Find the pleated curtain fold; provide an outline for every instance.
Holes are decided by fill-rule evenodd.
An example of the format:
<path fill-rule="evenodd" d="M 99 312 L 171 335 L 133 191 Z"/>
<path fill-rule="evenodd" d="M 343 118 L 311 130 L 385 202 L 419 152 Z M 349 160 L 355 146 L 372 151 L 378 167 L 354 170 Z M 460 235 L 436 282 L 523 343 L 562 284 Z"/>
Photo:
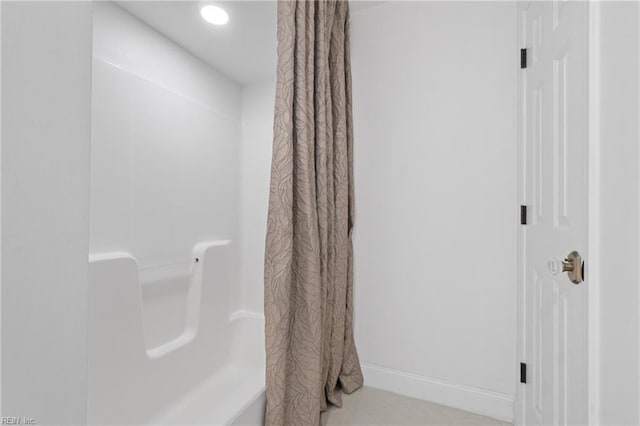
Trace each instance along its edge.
<path fill-rule="evenodd" d="M 341 391 L 350 393 L 362 386 L 363 379 L 353 336 L 353 287 L 351 234 L 354 218 L 353 175 L 353 140 L 349 29 L 349 6 L 347 1 L 285 1 L 278 1 L 278 59 L 273 150 L 265 260 L 265 301 L 267 425 L 319 425 L 321 412 L 330 403 L 341 407 Z"/>

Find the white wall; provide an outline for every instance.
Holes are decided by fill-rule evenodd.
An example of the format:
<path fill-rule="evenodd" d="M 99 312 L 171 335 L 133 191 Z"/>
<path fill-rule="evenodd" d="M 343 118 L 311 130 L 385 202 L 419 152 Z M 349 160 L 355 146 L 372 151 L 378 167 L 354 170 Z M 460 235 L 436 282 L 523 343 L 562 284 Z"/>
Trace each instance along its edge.
<path fill-rule="evenodd" d="M 91 65 L 91 4 L 87 2 L 3 2 L 2 10 L 2 298 L 2 416 L 29 416 L 39 424 L 83 424 L 86 419 L 87 352 L 87 266 L 88 244 Z"/>
<path fill-rule="evenodd" d="M 263 313 L 264 279 L 264 255 L 268 205 L 272 147 L 273 139 L 273 119 L 275 99 L 275 80 L 243 86 L 242 149 L 242 200 L 240 209 L 242 216 L 242 273 L 243 303 L 244 309 L 258 313 Z"/>
<path fill-rule="evenodd" d="M 638 284 L 640 249 L 640 151 L 638 141 L 640 137 L 640 8 L 637 2 L 604 2 L 592 6 L 592 12 L 600 13 L 594 17 L 598 44 L 594 48 L 599 60 L 592 77 L 596 96 L 592 98 L 592 122 L 598 121 L 593 129 L 591 170 L 593 185 L 590 196 L 596 196 L 594 206 L 589 212 L 598 235 L 592 241 L 597 249 L 597 255 L 587 260 L 587 274 L 597 273 L 591 283 L 599 287 L 590 291 L 592 313 L 600 314 L 592 320 L 596 328 L 591 337 L 596 337 L 595 360 L 592 364 L 592 415 L 597 417 L 591 421 L 606 425 L 640 423 L 640 292 Z"/>
<path fill-rule="evenodd" d="M 133 253 L 143 270 L 160 265 L 184 264 L 186 275 L 194 246 L 201 241 L 230 240 L 235 248 L 239 245 L 240 138 L 242 105 L 242 93 L 239 85 L 112 3 L 97 2 L 95 6 L 94 31 L 94 75 L 92 144 L 91 253 L 122 251 Z M 234 307 L 239 308 L 241 293 L 237 284 L 239 261 L 233 261 Z"/>
<path fill-rule="evenodd" d="M 1 23 L 2 21 L 2 2 L 0 2 L 0 224 L 2 220 L 2 185 L 1 162 L 2 154 L 1 156 L 2 136 L 2 101 L 1 103 L 2 95 L 2 37 Z M 1 387 L 2 379 L 2 328 L 1 324 L 2 312 L 2 299 L 1 295 L 2 281 L 2 244 L 0 243 L 0 413 L 3 413 L 2 408 L 2 385 Z M 0 242 L 2 240 L 2 227 L 0 226 Z"/>
<path fill-rule="evenodd" d="M 367 384 L 509 420 L 512 416 L 516 365 L 516 294 L 517 180 L 516 131 L 518 54 L 515 3 L 411 2 L 390 2 L 353 13 L 351 25 L 354 99 L 356 220 L 355 239 L 355 304 L 356 338 Z"/>

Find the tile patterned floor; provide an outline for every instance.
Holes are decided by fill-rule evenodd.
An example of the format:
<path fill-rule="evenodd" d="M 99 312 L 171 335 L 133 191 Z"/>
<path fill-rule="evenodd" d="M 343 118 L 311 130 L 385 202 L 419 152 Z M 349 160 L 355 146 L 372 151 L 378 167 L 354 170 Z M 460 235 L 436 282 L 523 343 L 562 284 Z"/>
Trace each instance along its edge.
<path fill-rule="evenodd" d="M 348 425 L 355 426 L 384 425 L 388 426 L 403 425 L 488 425 L 501 425 L 505 426 L 511 424 L 491 418 L 436 404 L 395 394 L 373 388 L 365 387 L 350 395 L 343 395 L 343 408 L 332 407 L 322 415 L 322 425 L 327 426 Z"/>

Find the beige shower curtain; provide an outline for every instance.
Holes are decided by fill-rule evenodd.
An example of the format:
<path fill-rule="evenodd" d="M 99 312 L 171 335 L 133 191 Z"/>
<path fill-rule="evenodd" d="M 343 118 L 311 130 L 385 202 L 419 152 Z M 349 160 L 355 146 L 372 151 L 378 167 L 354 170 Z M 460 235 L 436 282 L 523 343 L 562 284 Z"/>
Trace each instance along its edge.
<path fill-rule="evenodd" d="M 341 390 L 350 393 L 362 386 L 363 379 L 353 338 L 352 244 L 350 235 L 353 225 L 353 159 L 350 64 L 348 26 L 348 3 L 344 1 L 296 1 L 280 0 L 278 4 L 278 61 L 273 150 L 265 263 L 265 308 L 267 361 L 266 382 L 267 403 L 266 424 L 271 425 L 317 425 L 328 402 L 341 407 Z"/>

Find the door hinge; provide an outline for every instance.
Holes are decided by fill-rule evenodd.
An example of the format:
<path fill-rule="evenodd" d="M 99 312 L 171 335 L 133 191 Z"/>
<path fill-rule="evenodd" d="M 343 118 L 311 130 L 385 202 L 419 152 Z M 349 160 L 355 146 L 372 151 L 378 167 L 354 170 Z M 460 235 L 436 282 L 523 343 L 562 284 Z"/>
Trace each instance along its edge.
<path fill-rule="evenodd" d="M 526 371 L 527 373 L 527 368 L 526 363 L 520 363 L 520 382 L 525 384 L 527 383 L 527 379 L 526 378 L 527 376 Z"/>
<path fill-rule="evenodd" d="M 520 224 L 522 225 L 526 225 L 527 223 L 527 206 L 525 205 L 521 205 L 520 208 Z"/>
<path fill-rule="evenodd" d="M 520 50 L 520 68 L 523 69 L 527 68 L 527 50 L 528 49 L 524 48 Z"/>

